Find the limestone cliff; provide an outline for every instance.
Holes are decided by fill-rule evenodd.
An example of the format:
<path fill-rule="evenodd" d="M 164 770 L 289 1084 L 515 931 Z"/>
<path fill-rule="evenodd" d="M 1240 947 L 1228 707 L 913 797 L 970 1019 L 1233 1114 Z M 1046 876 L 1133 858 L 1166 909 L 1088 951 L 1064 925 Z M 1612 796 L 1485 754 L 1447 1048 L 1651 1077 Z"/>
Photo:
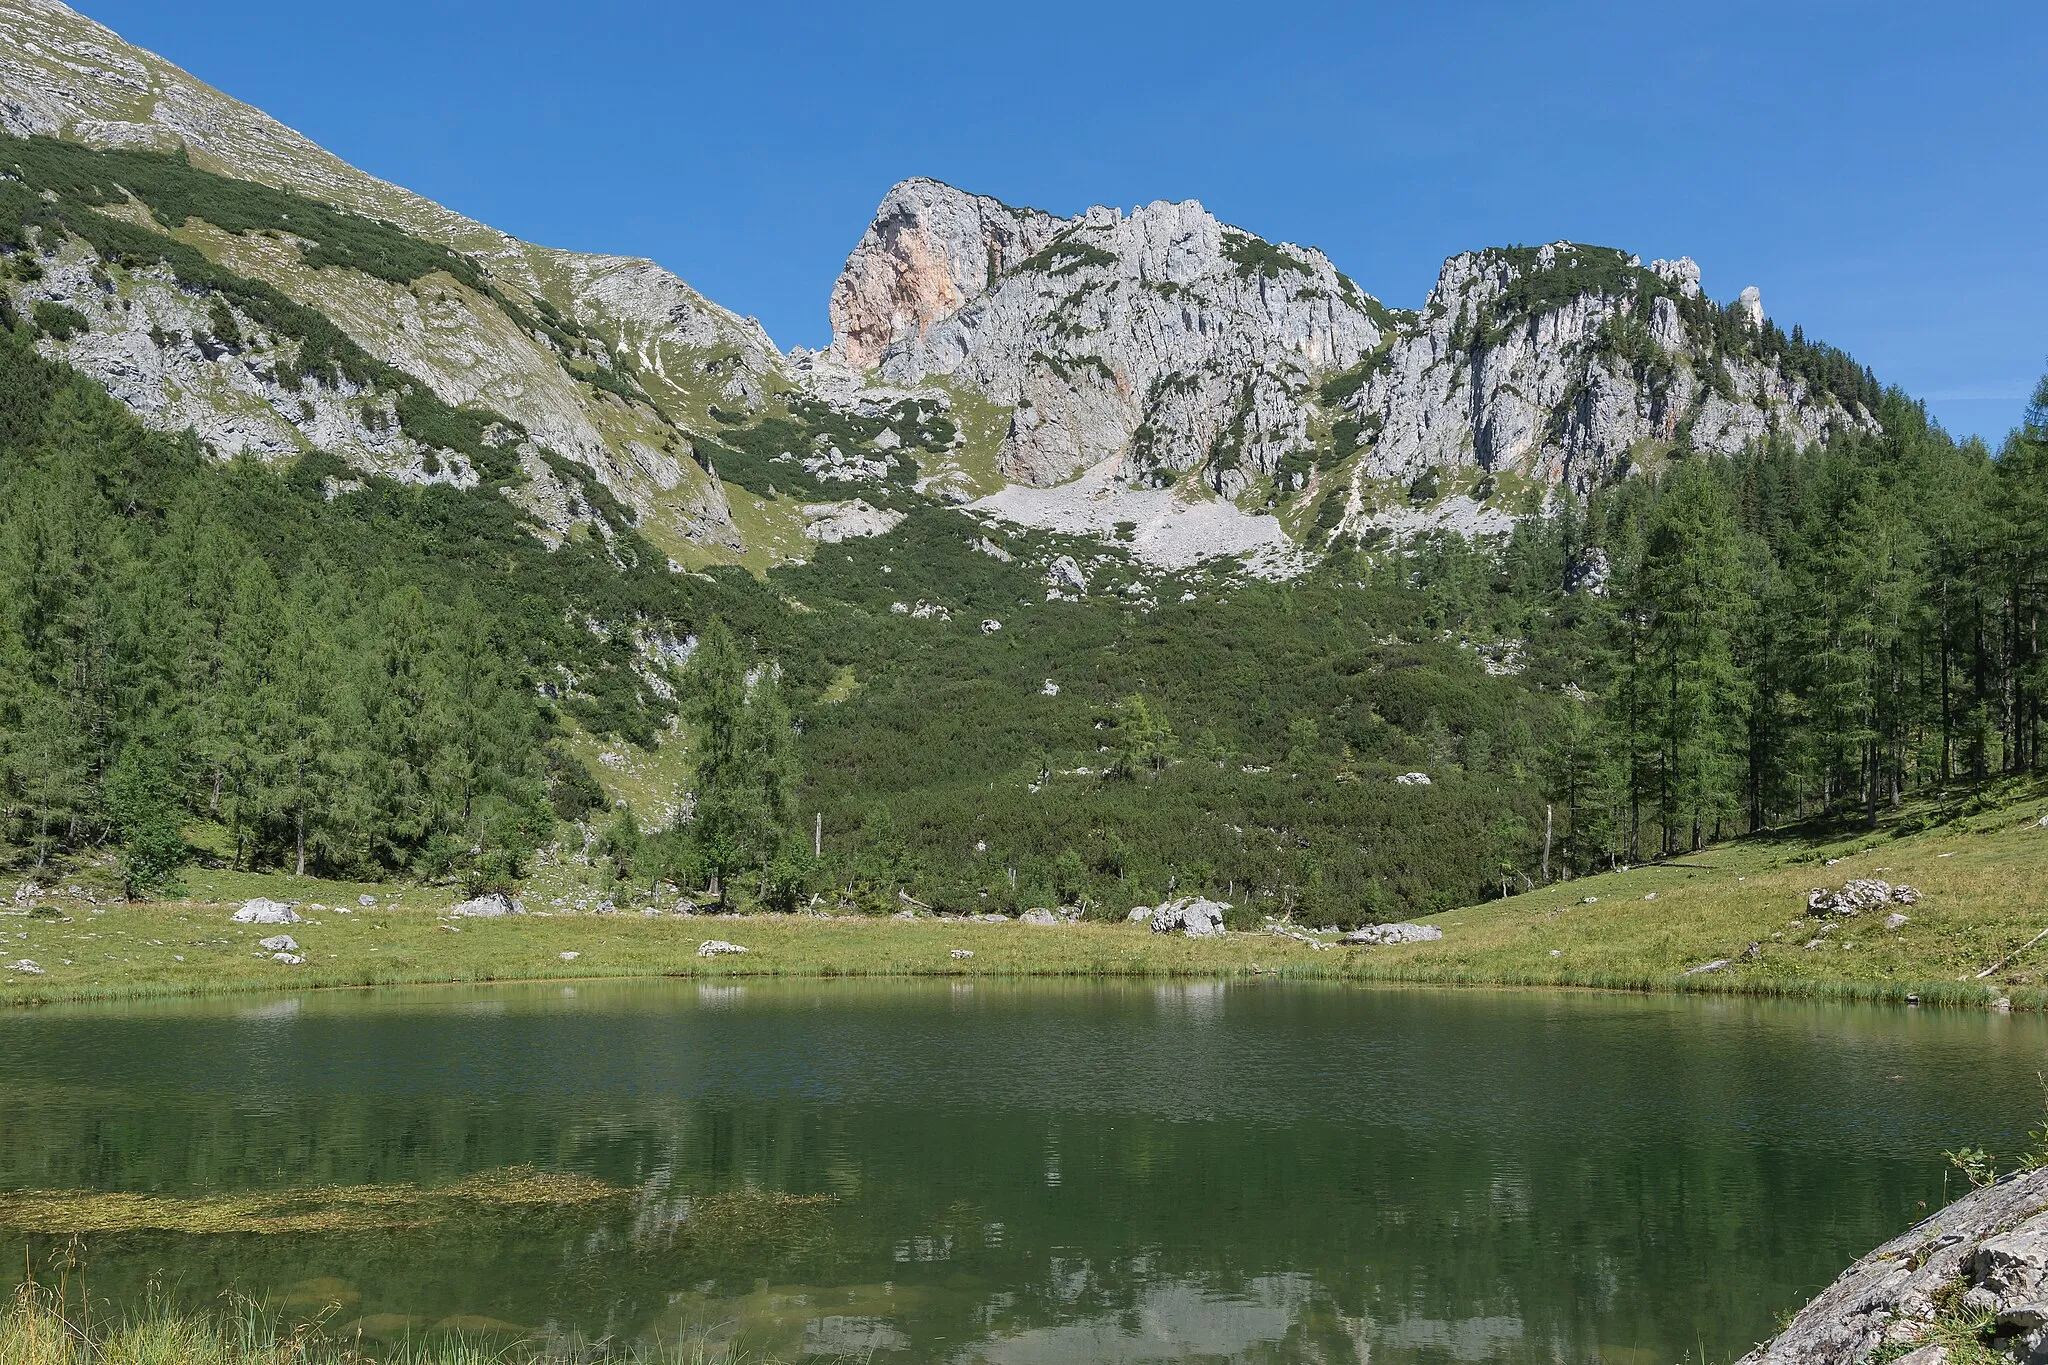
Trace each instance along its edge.
<path fill-rule="evenodd" d="M 1428 470 L 1510 473 L 1585 490 L 1642 459 L 1680 445 L 1727 452 L 1773 434 L 1804 446 L 1843 426 L 1872 427 L 1875 384 L 1837 353 L 1776 332 L 1752 288 L 1726 309 L 1707 300 L 1692 260 L 1642 262 L 1617 250 L 1564 243 L 1453 256 L 1419 312 L 1388 310 L 1313 249 L 1271 244 L 1220 223 L 1195 203 L 1154 203 L 1127 213 L 1102 207 L 1063 221 L 925 180 L 892 189 L 833 290 L 834 357 L 894 386 L 962 379 L 1012 411 L 999 460 L 1009 479 L 1045 487 L 1114 459 L 1127 486 L 1166 486 L 1194 470 L 1213 492 L 1237 499 L 1266 479 L 1276 498 L 1349 480 L 1354 494 L 1337 527 L 1359 527 L 1379 514 L 1356 492 L 1359 480 L 1413 480 Z"/>
<path fill-rule="evenodd" d="M 1313 376 L 1353 364 L 1380 341 L 1383 312 L 1317 250 L 1269 244 L 1220 223 L 1197 203 L 1154 203 L 1128 213 L 1100 207 L 1070 221 L 1012 208 L 928 181 L 912 181 L 893 189 L 833 291 L 834 353 L 902 386 L 945 375 L 966 380 L 1014 412 L 1000 457 L 1003 472 L 1019 483 L 1050 485 L 1115 456 L 1131 483 L 1165 483 L 1200 465 L 1225 496 L 1235 495 L 1308 439 Z"/>
<path fill-rule="evenodd" d="M 888 193 L 833 289 L 829 306 L 834 335 L 830 358 L 860 368 L 871 368 L 894 343 L 921 337 L 931 324 L 952 316 L 967 302 L 985 293 L 993 281 L 1045 247 L 1069 223 L 1037 210 L 1013 208 L 989 197 L 966 194 L 934 180 L 918 178 L 901 182 Z"/>
<path fill-rule="evenodd" d="M 1370 447 L 1364 467 L 1372 476 L 1411 478 L 1426 469 L 1465 466 L 1518 473 L 1585 491 L 1646 447 L 1669 447 L 1684 438 L 1693 448 L 1729 452 L 1776 432 L 1802 447 L 1824 436 L 1833 424 L 1869 425 L 1870 413 L 1781 366 L 1764 353 L 1764 321 L 1750 289 L 1738 329 L 1705 299 L 1693 261 L 1641 263 L 1611 249 L 1556 243 L 1535 249 L 1492 250 L 1459 255 L 1447 261 L 1423 309 L 1370 365 L 1340 409 L 1358 421 Z"/>

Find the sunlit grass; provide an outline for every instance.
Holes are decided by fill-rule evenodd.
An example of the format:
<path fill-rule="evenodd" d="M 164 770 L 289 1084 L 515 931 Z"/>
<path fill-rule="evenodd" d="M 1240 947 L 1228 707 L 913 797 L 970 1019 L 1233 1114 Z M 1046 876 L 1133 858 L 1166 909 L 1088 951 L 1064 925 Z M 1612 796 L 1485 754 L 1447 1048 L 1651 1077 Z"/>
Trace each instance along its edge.
<path fill-rule="evenodd" d="M 193 869 L 186 902 L 98 905 L 52 895 L 38 912 L 0 918 L 0 966 L 27 957 L 44 969 L 40 976 L 0 971 L 0 1003 L 242 993 L 324 987 L 632 977 L 1261 977 L 1723 992 L 1956 1005 L 2048 1006 L 2048 941 L 1979 978 L 2048 926 L 2048 792 L 2014 784 L 1967 813 L 1921 805 L 1889 829 L 1734 842 L 1660 863 L 1573 880 L 1430 917 L 1446 934 L 1441 941 L 1367 950 L 1313 946 L 1258 931 L 1196 941 L 1121 922 L 1047 926 L 949 920 L 569 913 L 530 891 L 528 915 L 492 920 L 447 918 L 452 889 L 379 887 Z M 1894 929 L 1880 913 L 1827 923 L 1806 915 L 1807 891 L 1862 875 L 1913 884 L 1923 895 Z M 231 924 L 232 907 L 257 894 L 298 902 L 306 923 L 279 928 Z M 279 964 L 258 942 L 278 932 L 290 933 L 305 963 Z M 712 937 L 745 945 L 747 954 L 705 959 L 696 950 Z"/>

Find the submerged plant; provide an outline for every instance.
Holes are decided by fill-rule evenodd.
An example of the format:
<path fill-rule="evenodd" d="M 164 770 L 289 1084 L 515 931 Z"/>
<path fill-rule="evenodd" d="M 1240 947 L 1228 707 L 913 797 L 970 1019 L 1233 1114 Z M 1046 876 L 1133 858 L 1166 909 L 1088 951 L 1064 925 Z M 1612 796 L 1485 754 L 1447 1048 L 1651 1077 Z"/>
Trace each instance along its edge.
<path fill-rule="evenodd" d="M 623 1196 L 620 1188 L 586 1176 L 544 1172 L 521 1166 L 480 1174 L 447 1186 L 424 1188 L 407 1184 L 319 1187 L 311 1189 L 182 1197 L 118 1191 L 30 1190 L 0 1194 L 0 1226 L 36 1233 L 67 1234 L 153 1230 L 197 1234 L 268 1234 L 354 1231 L 422 1227 L 466 1213 L 591 1203 Z"/>

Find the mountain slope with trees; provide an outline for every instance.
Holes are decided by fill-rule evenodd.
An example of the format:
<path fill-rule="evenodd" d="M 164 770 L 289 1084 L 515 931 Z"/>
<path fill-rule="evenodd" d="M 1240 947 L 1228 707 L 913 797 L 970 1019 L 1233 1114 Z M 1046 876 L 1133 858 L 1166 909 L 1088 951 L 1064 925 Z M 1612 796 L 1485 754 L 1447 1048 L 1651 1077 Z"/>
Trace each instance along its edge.
<path fill-rule="evenodd" d="M 1953 439 L 1845 355 L 1701 294 L 1688 265 L 1560 245 L 1458 256 L 1422 314 L 1384 309 L 1315 253 L 1257 242 L 1187 208 L 1059 221 L 979 199 L 945 276 L 891 295 L 881 231 L 843 319 L 861 346 L 786 362 L 676 304 L 674 346 L 622 325 L 625 295 L 571 296 L 415 205 L 387 221 L 318 174 L 235 180 L 214 152 L 82 147 L 10 116 L 0 175 L 0 859 L 41 882 L 102 868 L 136 895 L 164 893 L 193 865 L 516 888 L 543 862 L 586 868 L 613 901 L 690 893 L 730 904 L 1010 912 L 1060 904 L 1100 917 L 1197 890 L 1238 908 L 1338 924 L 1417 915 L 1824 814 L 1872 822 L 1912 794 L 2036 769 L 2047 680 L 2038 637 L 2048 577 L 2048 388 L 1999 451 Z M 981 499 L 1030 404 L 1098 419 L 1079 459 L 1121 449 L 1127 493 L 1286 523 L 1296 538 L 1284 562 L 1154 557 L 1133 521 L 1089 535 L 1022 525 Z M 1281 414 L 1086 408 L 1115 389 L 1124 341 L 1155 363 L 1145 402 L 1170 405 L 1266 385 Z M 1191 386 L 1154 346 L 1175 309 L 1273 333 L 1221 333 Z M 1400 396 L 1422 387 L 1489 411 L 1442 449 L 1415 447 Z M 1035 366 L 1029 386 L 1000 394 L 918 368 L 936 355 Z M 547 377 L 532 391 L 456 373 L 471 341 Z M 1153 277 L 1146 254 L 1183 229 L 1216 249 L 1184 280 Z M 382 305 L 441 327 L 409 351 L 371 319 Z M 969 353 L 967 316 L 1007 318 L 1009 351 Z M 18 0 L 0 15 L 65 16 L 45 0 Z M 543 412 L 512 391 L 570 394 Z M 922 181 L 928 208 L 959 193 Z"/>

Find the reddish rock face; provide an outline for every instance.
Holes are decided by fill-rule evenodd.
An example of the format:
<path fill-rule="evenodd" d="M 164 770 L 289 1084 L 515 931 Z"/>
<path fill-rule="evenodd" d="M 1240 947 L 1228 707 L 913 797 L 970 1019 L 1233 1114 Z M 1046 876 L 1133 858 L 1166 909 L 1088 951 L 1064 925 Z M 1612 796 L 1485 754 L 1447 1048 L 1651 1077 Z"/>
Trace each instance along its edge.
<path fill-rule="evenodd" d="M 834 334 L 832 352 L 838 360 L 859 368 L 872 368 L 889 346 L 949 316 L 986 290 L 992 280 L 1045 246 L 1069 221 L 1036 210 L 1016 208 L 927 179 L 910 179 L 891 188 L 835 285 L 829 305 Z"/>

